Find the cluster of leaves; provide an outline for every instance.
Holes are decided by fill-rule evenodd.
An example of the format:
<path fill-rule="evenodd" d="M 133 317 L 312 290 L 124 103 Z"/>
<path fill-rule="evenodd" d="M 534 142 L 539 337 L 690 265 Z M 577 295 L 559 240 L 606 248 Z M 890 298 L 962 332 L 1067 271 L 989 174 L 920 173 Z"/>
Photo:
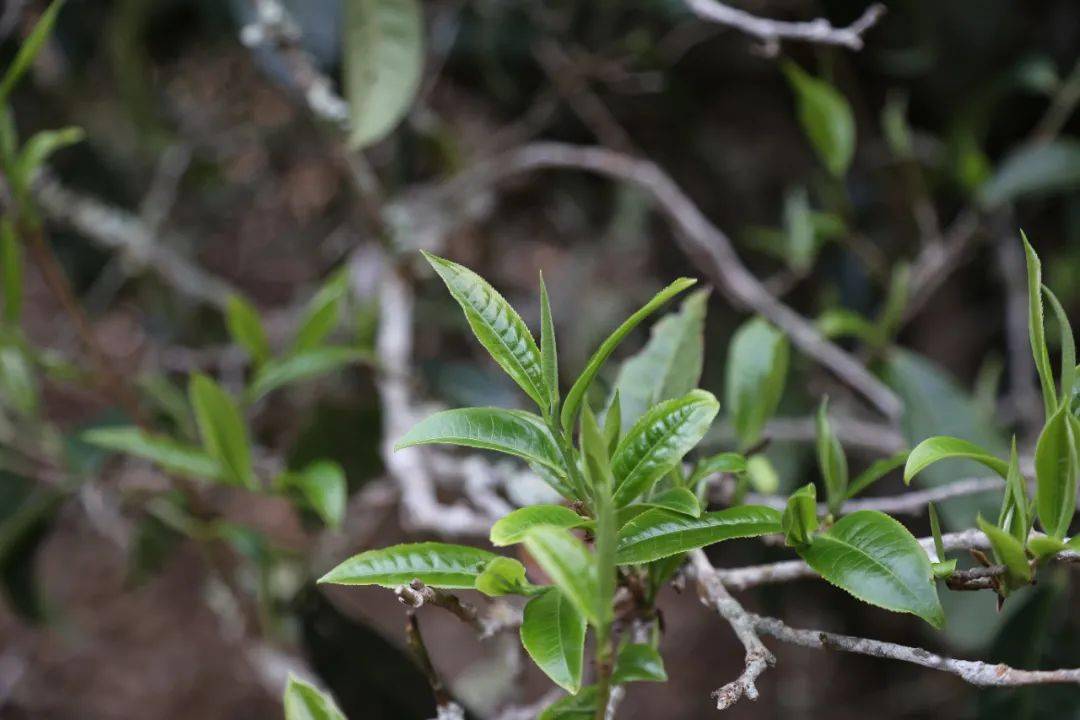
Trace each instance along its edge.
<path fill-rule="evenodd" d="M 535 404 L 539 412 L 493 408 L 463 408 L 438 412 L 412 428 L 396 445 L 452 444 L 518 456 L 567 501 L 565 505 L 533 505 L 513 511 L 493 524 L 489 539 L 496 548 L 520 544 L 540 571 L 532 581 L 522 561 L 474 547 L 434 542 L 404 544 L 359 553 L 331 570 L 319 582 L 396 587 L 418 580 L 434 588 L 476 590 L 491 596 L 514 594 L 526 597 L 521 643 L 540 669 L 572 695 L 550 706 L 542 718 L 585 716 L 603 709 L 610 683 L 664 679 L 656 627 L 649 643 L 613 643 L 614 595 L 619 584 L 637 589 L 643 618 L 655 618 L 652 605 L 659 588 L 672 577 L 689 551 L 731 539 L 779 533 L 825 578 L 864 601 L 892 610 L 916 614 L 937 627 L 944 622 L 927 553 L 900 523 L 880 512 L 856 512 L 832 522 L 846 500 L 905 462 L 906 453 L 880 461 L 849 483 L 846 457 L 830 429 L 823 403 L 819 419 L 819 458 L 832 512 L 821 521 L 813 484 L 794 492 L 784 513 L 766 506 L 742 505 L 705 512 L 705 480 L 723 472 L 750 483 L 762 432 L 782 393 L 790 353 L 784 336 L 759 318 L 740 327 L 730 348 L 727 382 L 728 412 L 743 452 L 724 452 L 685 466 L 684 459 L 704 437 L 721 408 L 713 395 L 696 387 L 700 376 L 705 291 L 690 294 L 679 311 L 658 322 L 646 347 L 623 364 L 600 419 L 586 398 L 603 365 L 627 333 L 693 281 L 675 281 L 622 324 L 600 345 L 565 397 L 561 396 L 554 327 L 545 286 L 540 280 L 541 336 L 539 347 L 524 321 L 496 290 L 468 268 L 428 254 L 426 258 L 461 307 L 476 338 Z M 585 637 L 591 627 L 597 647 L 595 683 L 583 687 Z"/>

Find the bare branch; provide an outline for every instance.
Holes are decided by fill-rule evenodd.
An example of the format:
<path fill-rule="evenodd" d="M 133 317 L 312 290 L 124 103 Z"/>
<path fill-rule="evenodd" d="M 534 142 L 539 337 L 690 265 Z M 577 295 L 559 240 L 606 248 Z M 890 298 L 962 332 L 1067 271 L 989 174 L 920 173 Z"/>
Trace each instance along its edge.
<path fill-rule="evenodd" d="M 781 40 L 791 40 L 821 44 L 842 46 L 854 50 L 860 50 L 863 46 L 862 35 L 875 25 L 886 11 L 886 7 L 880 3 L 871 4 L 859 18 L 846 27 L 837 28 L 824 18 L 803 22 L 790 22 L 762 18 L 713 0 L 686 0 L 687 7 L 702 19 L 728 26 L 762 41 L 766 56 L 776 56 Z"/>

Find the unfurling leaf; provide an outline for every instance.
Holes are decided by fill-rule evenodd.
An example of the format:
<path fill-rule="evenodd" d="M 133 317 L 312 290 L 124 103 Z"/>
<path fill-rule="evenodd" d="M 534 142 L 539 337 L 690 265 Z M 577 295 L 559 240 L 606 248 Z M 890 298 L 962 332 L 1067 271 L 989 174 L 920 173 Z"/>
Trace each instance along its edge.
<path fill-rule="evenodd" d="M 581 685 L 586 624 L 585 618 L 558 588 L 550 588 L 529 601 L 524 610 L 520 634 L 522 645 L 536 664 L 552 681 L 572 694 L 577 693 Z"/>
<path fill-rule="evenodd" d="M 641 643 L 629 643 L 620 647 L 612 676 L 612 684 L 647 681 L 656 682 L 665 682 L 668 678 L 664 667 L 663 660 L 658 651 L 650 645 Z"/>
<path fill-rule="evenodd" d="M 809 75 L 793 62 L 785 61 L 781 66 L 796 95 L 799 120 L 816 154 L 833 176 L 841 177 L 846 173 L 854 154 L 856 139 L 854 116 L 847 100 L 839 91 L 826 81 Z"/>
<path fill-rule="evenodd" d="M 932 569 L 926 553 L 907 529 L 893 518 L 876 511 L 858 511 L 842 518 L 825 532 L 815 536 L 810 544 L 798 548 L 799 553 L 807 563 L 825 579 L 863 601 L 889 610 L 917 615 L 935 627 L 942 627 L 945 619 L 932 578 Z"/>
<path fill-rule="evenodd" d="M 761 318 L 754 318 L 741 326 L 732 339 L 727 358 L 725 394 L 727 410 L 742 448 L 750 447 L 757 442 L 766 423 L 774 413 L 782 395 L 789 361 L 789 346 L 785 335 Z"/>
<path fill-rule="evenodd" d="M 192 376 L 188 389 L 189 399 L 194 411 L 201 438 L 205 449 L 222 467 L 224 480 L 248 488 L 255 488 L 256 482 L 252 467 L 251 449 L 246 426 L 236 402 L 215 382 L 205 375 L 197 374 Z"/>
<path fill-rule="evenodd" d="M 534 588 L 526 579 L 526 573 L 524 565 L 520 562 L 512 558 L 497 556 L 488 563 L 475 582 L 475 589 L 491 597 L 501 596 L 511 594 L 530 594 Z"/>
<path fill-rule="evenodd" d="M 1057 401 L 1050 361 L 1045 336 L 1044 313 L 1041 290 L 1042 284 L 1041 261 L 1022 230 L 1021 236 L 1025 252 L 1028 284 L 1029 328 L 1029 338 L 1035 365 L 1040 381 L 1044 401 L 1045 415 L 1048 420 L 1057 409 Z"/>
<path fill-rule="evenodd" d="M 616 557 L 617 564 L 637 564 L 649 562 L 730 539 L 755 537 L 780 532 L 780 513 L 772 508 L 746 505 L 704 514 L 698 518 L 661 509 L 648 510 L 631 519 L 619 530 Z"/>
<path fill-rule="evenodd" d="M 319 579 L 320 583 L 348 585 L 377 585 L 391 588 L 407 584 L 417 579 L 432 587 L 450 589 L 474 589 L 478 577 L 497 555 L 474 547 L 434 542 L 410 544 L 402 544 L 360 553 L 346 560 Z"/>
<path fill-rule="evenodd" d="M 542 374 L 545 380 L 549 396 L 547 405 L 552 409 L 557 408 L 560 400 L 559 377 L 556 340 L 553 319 L 548 294 L 541 274 L 539 281 L 540 285 L 541 311 L 541 356 Z"/>
<path fill-rule="evenodd" d="M 826 488 L 829 510 L 834 513 L 838 512 L 847 494 L 849 481 L 847 459 L 841 444 L 832 429 L 827 416 L 828 398 L 823 398 L 816 417 L 816 445 L 818 465 Z"/>
<path fill-rule="evenodd" d="M 808 544 L 819 525 L 816 497 L 816 488 L 811 482 L 791 494 L 781 517 L 781 530 L 785 536 L 786 545 L 798 547 Z"/>
<path fill-rule="evenodd" d="M 996 457 L 977 445 L 961 439 L 944 436 L 938 436 L 924 440 L 910 452 L 905 464 L 904 475 L 904 483 L 909 485 L 913 478 L 927 467 L 942 460 L 951 459 L 963 459 L 974 460 L 996 472 L 1003 478 L 1007 477 L 1008 463 Z"/>
<path fill-rule="evenodd" d="M 301 680 L 290 674 L 283 698 L 285 720 L 346 720 L 345 716 L 338 708 L 331 697 L 310 684 Z"/>
<path fill-rule="evenodd" d="M 979 515 L 976 523 L 989 540 L 996 560 L 1006 568 L 1002 590 L 1004 595 L 1014 589 L 1030 583 L 1032 576 L 1032 571 L 1024 549 L 1024 544 L 1002 529 L 986 521 Z"/>
<path fill-rule="evenodd" d="M 588 520 L 567 507 L 559 505 L 536 505 L 517 509 L 495 522 L 490 531 L 490 542 L 498 547 L 522 542 L 525 536 L 531 528 L 542 525 L 558 527 L 570 529 L 584 525 Z"/>

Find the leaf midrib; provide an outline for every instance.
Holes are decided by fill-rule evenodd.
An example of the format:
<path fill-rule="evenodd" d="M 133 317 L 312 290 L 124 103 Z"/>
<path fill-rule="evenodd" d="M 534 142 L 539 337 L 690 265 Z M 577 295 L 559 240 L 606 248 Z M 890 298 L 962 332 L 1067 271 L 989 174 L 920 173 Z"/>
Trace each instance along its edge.
<path fill-rule="evenodd" d="M 906 595 L 921 607 L 924 605 L 922 599 L 908 588 L 906 583 L 898 576 L 886 565 L 856 546 L 833 535 L 827 534 L 820 535 L 816 541 L 817 542 L 824 540 L 830 541 L 849 549 L 867 558 L 875 565 L 883 569 L 886 575 L 893 579 L 898 586 L 903 590 L 902 594 Z"/>

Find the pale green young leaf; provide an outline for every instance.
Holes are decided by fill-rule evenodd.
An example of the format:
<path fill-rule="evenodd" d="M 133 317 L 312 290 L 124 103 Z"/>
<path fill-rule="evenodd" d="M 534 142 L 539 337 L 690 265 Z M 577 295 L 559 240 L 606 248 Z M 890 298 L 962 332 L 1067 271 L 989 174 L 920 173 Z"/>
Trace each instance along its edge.
<path fill-rule="evenodd" d="M 13 325 L 18 323 L 21 316 L 23 289 L 23 256 L 22 247 L 16 235 L 14 224 L 10 216 L 0 217 L 0 277 L 3 287 L 3 321 Z"/>
<path fill-rule="evenodd" d="M 850 337 L 855 338 L 873 347 L 881 345 L 883 341 L 883 335 L 879 326 L 862 315 L 852 310 L 845 308 L 833 308 L 825 311 L 818 317 L 815 323 L 822 334 L 831 339 Z"/>
<path fill-rule="evenodd" d="M 985 521 L 980 514 L 977 518 L 977 525 L 988 538 L 996 560 L 1007 568 L 1004 578 L 1006 591 L 1031 583 L 1032 571 L 1025 552 L 1024 544 L 1003 529 Z"/>
<path fill-rule="evenodd" d="M 697 518 L 661 509 L 648 510 L 631 519 L 619 530 L 616 557 L 617 564 L 642 564 L 730 539 L 755 537 L 780 532 L 780 512 L 764 506 L 745 505 L 703 514 Z"/>
<path fill-rule="evenodd" d="M 662 658 L 658 651 L 650 645 L 642 643 L 627 643 L 620 648 L 616 660 L 612 677 L 612 684 L 623 684 L 631 682 L 666 682 L 668 678 Z"/>
<path fill-rule="evenodd" d="M 1028 548 L 1032 554 L 1038 561 L 1054 555 L 1066 549 L 1074 549 L 1062 540 L 1043 535 L 1037 535 L 1032 537 L 1028 541 Z M 1080 545 L 1080 536 L 1074 539 L 1074 545 Z"/>
<path fill-rule="evenodd" d="M 345 0 L 344 77 L 345 93 L 349 106 L 350 144 L 353 148 L 361 148 L 380 141 L 390 133 L 407 113 L 420 86 L 424 55 L 423 15 L 420 0 Z"/>
<path fill-rule="evenodd" d="M 892 339 L 902 324 L 904 317 L 904 312 L 907 306 L 910 286 L 911 268 L 907 263 L 901 262 L 894 267 L 885 301 L 877 322 L 882 336 L 882 342 L 886 342 Z"/>
<path fill-rule="evenodd" d="M 530 600 L 524 610 L 520 634 L 522 645 L 536 664 L 551 680 L 571 694 L 577 693 L 581 686 L 586 625 L 585 618 L 558 588 L 550 588 Z"/>
<path fill-rule="evenodd" d="M 594 684 L 581 689 L 577 694 L 563 697 L 550 704 L 537 718 L 537 720 L 591 720 L 596 716 L 598 700 L 598 690 Z"/>
<path fill-rule="evenodd" d="M 1043 285 L 1041 290 L 1054 311 L 1059 324 L 1060 333 L 1061 351 L 1060 405 L 1067 407 L 1070 406 L 1077 376 L 1076 371 L 1076 348 L 1070 322 L 1059 300 L 1049 288 Z"/>
<path fill-rule="evenodd" d="M 583 407 L 579 444 L 584 463 L 589 489 L 594 500 L 602 496 L 610 496 L 613 484 L 612 470 L 609 456 L 607 439 L 600 428 L 597 420 L 589 405 L 585 403 Z"/>
<path fill-rule="evenodd" d="M 19 346 L 15 345 L 0 346 L 0 399 L 8 406 L 25 416 L 31 416 L 36 413 L 39 403 L 38 382 L 32 367 L 26 355 Z"/>
<path fill-rule="evenodd" d="M 561 505 L 533 505 L 515 510 L 496 521 L 490 530 L 490 542 L 497 547 L 506 546 L 521 542 L 532 527 L 544 525 L 570 529 L 586 524 L 588 520 L 569 508 Z"/>
<path fill-rule="evenodd" d="M 816 154 L 831 174 L 839 178 L 845 174 L 853 158 L 856 142 L 855 121 L 850 105 L 844 96 L 828 82 L 810 75 L 793 62 L 784 61 L 781 66 L 796 96 L 799 120 Z"/>
<path fill-rule="evenodd" d="M 642 501 L 642 505 L 668 510 L 695 518 L 700 516 L 702 509 L 697 497 L 693 492 L 683 487 L 674 487 L 666 490 L 648 499 Z"/>
<path fill-rule="evenodd" d="M 761 454 L 756 454 L 747 459 L 745 477 L 750 486 L 758 493 L 769 495 L 774 494 L 779 487 L 780 479 L 778 472 L 767 455 Z"/>
<path fill-rule="evenodd" d="M 1041 261 L 1022 230 L 1021 237 L 1025 251 L 1028 283 L 1029 325 L 1029 338 L 1036 369 L 1039 377 L 1043 395 L 1045 411 L 1045 416 L 1048 420 L 1057 409 L 1057 399 L 1045 335 L 1044 314 L 1041 291 L 1042 283 Z"/>
<path fill-rule="evenodd" d="M 719 404 L 712 394 L 701 390 L 695 390 L 682 397 L 660 403 L 639 419 L 620 442 L 612 458 L 611 465 L 615 480 L 615 505 L 620 506 L 627 505 L 639 496 L 649 491 L 656 482 L 675 467 L 690 450 L 694 448 L 707 431 L 719 410 Z"/>
<path fill-rule="evenodd" d="M 467 268 L 424 251 L 424 256 L 446 285 L 451 295 L 460 305 L 472 330 L 481 344 L 502 368 L 543 411 L 549 407 L 549 398 L 541 354 L 532 335 L 522 319 L 503 297 L 481 277 Z"/>
<path fill-rule="evenodd" d="M 612 496 L 614 481 L 606 441 L 599 427 L 595 416 L 587 402 L 583 406 L 581 422 L 581 438 L 580 443 L 589 487 L 592 494 L 592 507 L 595 519 L 593 536 L 594 551 L 593 555 L 596 571 L 598 596 L 596 602 L 599 615 L 598 634 L 607 635 L 612 618 L 614 598 L 616 587 L 616 567 L 615 563 L 617 522 Z"/>
<path fill-rule="evenodd" d="M 246 392 L 246 397 L 249 402 L 256 402 L 272 392 L 286 386 L 311 380 L 321 376 L 341 369 L 351 364 L 364 361 L 369 358 L 368 354 L 355 348 L 334 346 L 322 346 L 290 354 L 284 358 L 268 360 L 260 367 Z"/>
<path fill-rule="evenodd" d="M 347 498 L 347 482 L 343 468 L 337 462 L 322 460 L 308 465 L 302 471 L 286 473 L 282 480 L 285 487 L 292 488 L 298 492 L 305 502 L 323 521 L 329 527 L 338 528 L 344 518 Z"/>
<path fill-rule="evenodd" d="M 1066 545 L 1067 549 L 1076 552 L 1080 552 L 1080 535 L 1076 535 L 1070 539 Z"/>
<path fill-rule="evenodd" d="M 297 678 L 290 673 L 283 700 L 285 720 L 346 720 L 345 716 L 337 707 L 330 695 L 322 692 L 312 685 Z"/>
<path fill-rule="evenodd" d="M 488 563 L 475 581 L 475 589 L 490 597 L 504 596 L 510 594 L 531 594 L 536 589 L 526 579 L 526 573 L 524 565 L 516 559 L 507 557 L 497 556 Z"/>
<path fill-rule="evenodd" d="M 983 207 L 992 208 L 1022 197 L 1044 196 L 1075 191 L 1080 185 L 1080 142 L 1072 138 L 1060 138 L 1052 141 L 1024 144 L 1004 159 L 990 178 L 979 189 L 978 198 Z"/>
<path fill-rule="evenodd" d="M 933 574 L 927 554 L 907 529 L 893 518 L 876 511 L 858 511 L 842 518 L 825 532 L 815 536 L 811 543 L 796 548 L 804 560 L 825 579 L 863 601 L 889 610 L 917 615 L 933 626 L 940 628 L 945 619 L 932 578 Z"/>
<path fill-rule="evenodd" d="M 781 518 L 781 530 L 785 537 L 786 544 L 795 547 L 800 547 L 809 543 L 814 532 L 819 526 L 816 489 L 812 482 L 794 491 L 789 497 Z"/>
<path fill-rule="evenodd" d="M 827 417 L 828 397 L 822 399 L 816 418 L 816 447 L 818 466 L 825 484 L 829 510 L 834 513 L 838 512 L 847 494 L 849 478 L 846 454 L 832 429 Z"/>
<path fill-rule="evenodd" d="M 1021 474 L 1015 436 L 1012 441 L 1009 466 L 1006 482 L 1006 487 L 1001 510 L 998 521 L 998 526 L 1006 530 L 1021 543 L 1026 543 L 1031 529 L 1031 518 L 1027 493 L 1027 484 Z"/>
<path fill-rule="evenodd" d="M 688 295 L 677 312 L 667 314 L 652 326 L 650 337 L 643 349 L 622 364 L 615 382 L 615 391 L 619 394 L 622 426 L 628 427 L 638 420 L 649 408 L 659 402 L 681 396 L 697 387 L 702 372 L 704 351 L 704 325 L 709 289 L 702 289 Z"/>
<path fill-rule="evenodd" d="M 905 463 L 904 476 L 904 483 L 909 485 L 912 479 L 930 465 L 946 459 L 966 459 L 976 461 L 997 473 L 1003 478 L 1007 477 L 1008 463 L 992 455 L 977 445 L 961 439 L 945 436 L 938 436 L 924 440 L 911 451 Z"/>
<path fill-rule="evenodd" d="M 728 413 L 742 448 L 750 447 L 757 442 L 766 423 L 775 411 L 783 392 L 788 367 L 790 350 L 786 336 L 762 318 L 753 318 L 742 325 L 733 336 L 728 352 L 726 371 L 725 396 Z"/>
<path fill-rule="evenodd" d="M 196 479 L 223 480 L 223 470 L 220 463 L 200 448 L 183 444 L 165 436 L 150 434 L 135 426 L 98 427 L 84 432 L 80 436 L 84 442 L 104 449 L 129 455 L 152 462 L 169 472 Z"/>
<path fill-rule="evenodd" d="M 226 310 L 226 322 L 228 330 L 233 340 L 245 350 L 255 363 L 260 364 L 268 360 L 270 356 L 270 349 L 266 334 L 257 310 L 245 299 L 238 295 L 230 295 L 227 301 Z"/>
<path fill-rule="evenodd" d="M 69 127 L 56 130 L 44 130 L 33 135 L 26 143 L 16 159 L 12 175 L 12 181 L 20 195 L 28 189 L 37 171 L 52 154 L 63 148 L 82 141 L 85 136 L 84 130 L 77 127 Z"/>
<path fill-rule="evenodd" d="M 209 455 L 221 464 L 224 481 L 253 489 L 257 485 L 252 466 L 251 449 L 244 420 L 234 400 L 215 382 L 205 375 L 195 374 L 190 379 L 188 389 L 189 400 L 193 408 L 203 445 Z"/>
<path fill-rule="evenodd" d="M 743 455 L 733 452 L 724 452 L 701 459 L 697 463 L 687 485 L 695 489 L 699 483 L 713 475 L 720 473 L 736 474 L 745 472 L 747 468 L 747 460 Z"/>
<path fill-rule="evenodd" d="M 548 526 L 537 526 L 530 529 L 524 539 L 525 546 L 531 556 L 565 596 L 590 623 L 597 625 L 606 614 L 607 609 L 600 609 L 598 601 L 600 594 L 596 562 L 581 540 L 575 537 L 568 529 Z"/>
<path fill-rule="evenodd" d="M 12 90 L 32 63 L 51 32 L 60 11 L 64 4 L 64 0 L 54 0 L 41 16 L 30 33 L 22 43 L 10 65 L 6 69 L 0 82 L 0 104 L 4 103 Z"/>
<path fill-rule="evenodd" d="M 1036 508 L 1041 525 L 1047 534 L 1058 539 L 1064 538 L 1075 511 L 1078 467 L 1077 456 L 1077 419 L 1063 406 L 1048 420 L 1039 437 L 1035 450 L 1036 496 Z"/>
<path fill-rule="evenodd" d="M 392 588 L 408 584 L 415 578 L 432 587 L 448 589 L 474 589 L 477 579 L 496 555 L 478 548 L 437 542 L 402 544 L 360 553 L 346 560 L 324 575 L 318 582 L 345 585 L 375 585 Z"/>
<path fill-rule="evenodd" d="M 609 455 L 613 455 L 621 438 L 622 424 L 621 393 L 617 388 L 614 393 L 606 414 L 604 420 L 603 432 L 605 439 L 607 450 Z"/>
<path fill-rule="evenodd" d="M 556 339 L 553 320 L 548 293 L 541 272 L 540 279 L 541 319 L 541 344 L 540 348 L 542 372 L 548 392 L 548 406 L 553 409 L 557 407 L 560 400 L 559 377 Z"/>
<path fill-rule="evenodd" d="M 541 418 L 529 412 L 497 408 L 462 408 L 438 412 L 419 422 L 395 444 L 395 449 L 426 444 L 451 444 L 506 453 L 546 466 L 561 476 L 566 474 L 556 442 Z"/>
<path fill-rule="evenodd" d="M 300 353 L 317 348 L 337 326 L 340 320 L 345 297 L 348 287 L 346 274 L 341 270 L 332 275 L 311 299 L 306 306 L 291 349 L 291 353 Z"/>
<path fill-rule="evenodd" d="M 944 563 L 946 559 L 944 543 L 942 536 L 939 518 L 933 502 L 929 502 L 927 506 L 931 531 L 934 543 L 936 557 L 938 563 Z"/>
<path fill-rule="evenodd" d="M 568 432 L 572 429 L 585 394 L 595 377 L 607 359 L 624 338 L 640 323 L 673 297 L 694 284 L 695 280 L 688 278 L 679 278 L 658 293 L 645 305 L 633 314 L 609 335 L 593 355 L 567 395 L 560 416 L 562 427 Z"/>
<path fill-rule="evenodd" d="M 849 499 L 864 491 L 889 473 L 905 465 L 909 455 L 909 451 L 905 450 L 896 453 L 889 457 L 877 460 L 851 481 L 844 499 Z"/>

